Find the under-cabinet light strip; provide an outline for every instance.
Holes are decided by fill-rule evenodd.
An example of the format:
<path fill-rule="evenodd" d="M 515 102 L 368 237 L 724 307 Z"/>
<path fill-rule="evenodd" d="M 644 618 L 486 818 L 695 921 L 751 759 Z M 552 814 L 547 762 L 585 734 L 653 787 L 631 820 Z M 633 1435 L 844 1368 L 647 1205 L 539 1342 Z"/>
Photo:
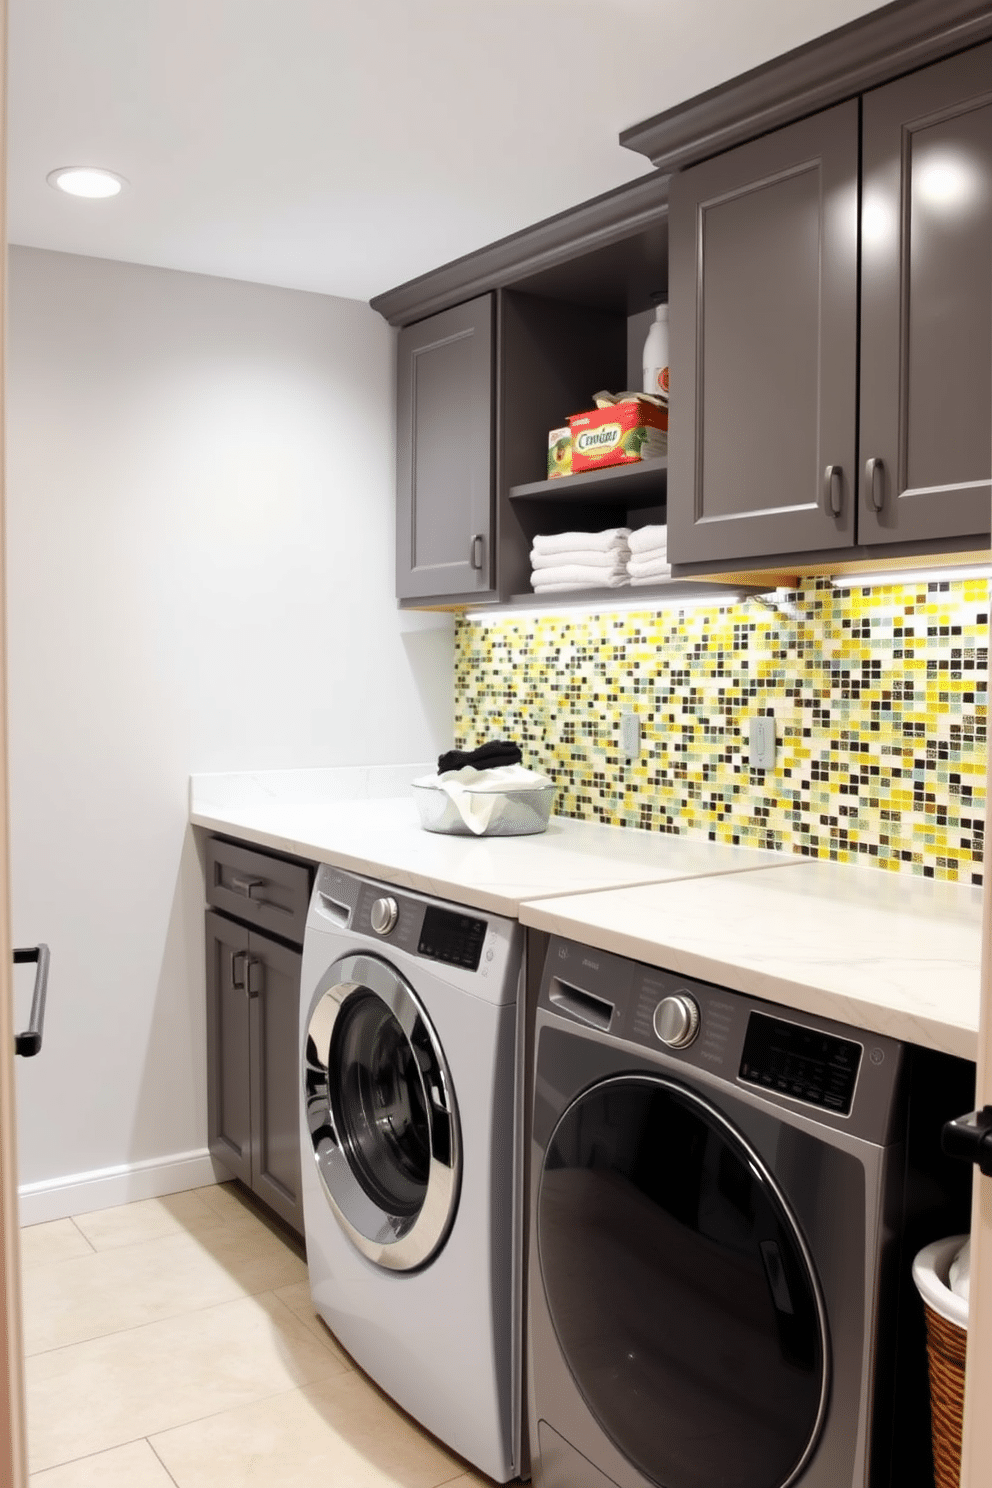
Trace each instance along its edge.
<path fill-rule="evenodd" d="M 992 578 L 992 563 L 977 563 L 958 567 L 913 568 L 869 571 L 833 575 L 829 578 L 832 587 L 839 589 L 920 582 L 946 582 L 959 581 L 969 578 Z"/>
<path fill-rule="evenodd" d="M 635 598 L 626 596 L 622 599 L 605 598 L 534 607 L 508 605 L 496 608 L 465 611 L 465 619 L 470 623 L 488 624 L 514 620 L 550 619 L 562 616 L 585 615 L 596 613 L 627 613 L 633 611 L 651 611 L 708 607 L 725 607 L 741 603 L 751 596 L 739 591 L 720 591 L 715 589 L 712 593 L 667 598 L 657 595 Z"/>

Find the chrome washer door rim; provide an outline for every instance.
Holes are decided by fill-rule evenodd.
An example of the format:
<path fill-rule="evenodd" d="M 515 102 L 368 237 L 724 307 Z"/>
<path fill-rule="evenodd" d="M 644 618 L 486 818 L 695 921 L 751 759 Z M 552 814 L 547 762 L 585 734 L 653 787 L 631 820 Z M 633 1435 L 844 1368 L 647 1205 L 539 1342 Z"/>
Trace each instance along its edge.
<path fill-rule="evenodd" d="M 304 1098 L 311 1149 L 323 1192 L 340 1226 L 356 1249 L 371 1262 L 389 1270 L 410 1271 L 425 1265 L 440 1249 L 450 1229 L 458 1201 L 461 1171 L 460 1131 L 452 1081 L 440 1044 L 422 1005 L 410 985 L 392 965 L 368 954 L 354 954 L 337 961 L 322 978 L 308 1024 L 303 1053 Z M 374 1000 L 400 1028 L 410 1051 L 408 1068 L 418 1087 L 411 1093 L 419 1110 L 427 1114 L 429 1153 L 424 1198 L 412 1213 L 407 1205 L 389 1205 L 381 1193 L 373 1195 L 357 1170 L 340 1104 L 341 1095 L 332 1053 L 345 1016 L 355 1008 L 357 999 Z"/>

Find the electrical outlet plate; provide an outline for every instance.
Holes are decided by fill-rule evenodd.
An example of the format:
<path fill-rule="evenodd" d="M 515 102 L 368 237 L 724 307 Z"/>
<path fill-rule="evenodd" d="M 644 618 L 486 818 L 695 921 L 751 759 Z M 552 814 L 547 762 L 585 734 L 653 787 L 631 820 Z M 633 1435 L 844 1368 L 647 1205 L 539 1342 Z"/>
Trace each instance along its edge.
<path fill-rule="evenodd" d="M 749 764 L 752 769 L 761 770 L 770 770 L 774 768 L 776 749 L 775 720 L 773 715 L 759 715 L 748 718 L 749 746 Z"/>
<path fill-rule="evenodd" d="M 638 714 L 631 712 L 621 713 L 620 722 L 620 733 L 621 751 L 628 760 L 636 759 L 640 754 L 641 740 L 640 720 Z"/>

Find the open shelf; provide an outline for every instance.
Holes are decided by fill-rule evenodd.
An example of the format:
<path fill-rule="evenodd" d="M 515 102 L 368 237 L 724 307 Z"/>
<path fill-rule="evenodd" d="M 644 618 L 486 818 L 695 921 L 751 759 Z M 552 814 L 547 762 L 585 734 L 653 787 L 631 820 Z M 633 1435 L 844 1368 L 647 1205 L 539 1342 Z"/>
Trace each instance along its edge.
<path fill-rule="evenodd" d="M 508 492 L 512 502 L 555 501 L 564 507 L 572 503 L 623 502 L 627 507 L 664 505 L 666 500 L 668 460 L 664 456 L 624 465 L 620 465 L 512 486 Z"/>

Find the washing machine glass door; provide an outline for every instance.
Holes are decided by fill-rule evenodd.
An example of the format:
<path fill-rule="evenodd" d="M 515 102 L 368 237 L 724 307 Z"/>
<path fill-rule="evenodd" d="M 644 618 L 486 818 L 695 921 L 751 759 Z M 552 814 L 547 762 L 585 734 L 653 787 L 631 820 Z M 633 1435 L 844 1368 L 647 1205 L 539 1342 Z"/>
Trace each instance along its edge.
<path fill-rule="evenodd" d="M 458 1119 L 450 1075 L 437 1036 L 409 983 L 389 963 L 365 954 L 344 957 L 327 972 L 309 1020 L 304 1058 L 306 1112 L 314 1159 L 328 1203 L 353 1244 L 371 1261 L 390 1270 L 410 1270 L 422 1266 L 436 1254 L 447 1236 L 457 1205 L 461 1164 Z"/>
<path fill-rule="evenodd" d="M 587 1090 L 562 1114 L 548 1147 L 540 1178 L 537 1221 L 541 1277 L 561 1352 L 590 1411 L 623 1455 L 653 1482 L 674 1488 L 781 1488 L 797 1479 L 815 1446 L 827 1399 L 827 1335 L 822 1299 L 806 1244 L 771 1174 L 741 1134 L 709 1103 L 673 1081 L 632 1075 L 607 1080 Z"/>

